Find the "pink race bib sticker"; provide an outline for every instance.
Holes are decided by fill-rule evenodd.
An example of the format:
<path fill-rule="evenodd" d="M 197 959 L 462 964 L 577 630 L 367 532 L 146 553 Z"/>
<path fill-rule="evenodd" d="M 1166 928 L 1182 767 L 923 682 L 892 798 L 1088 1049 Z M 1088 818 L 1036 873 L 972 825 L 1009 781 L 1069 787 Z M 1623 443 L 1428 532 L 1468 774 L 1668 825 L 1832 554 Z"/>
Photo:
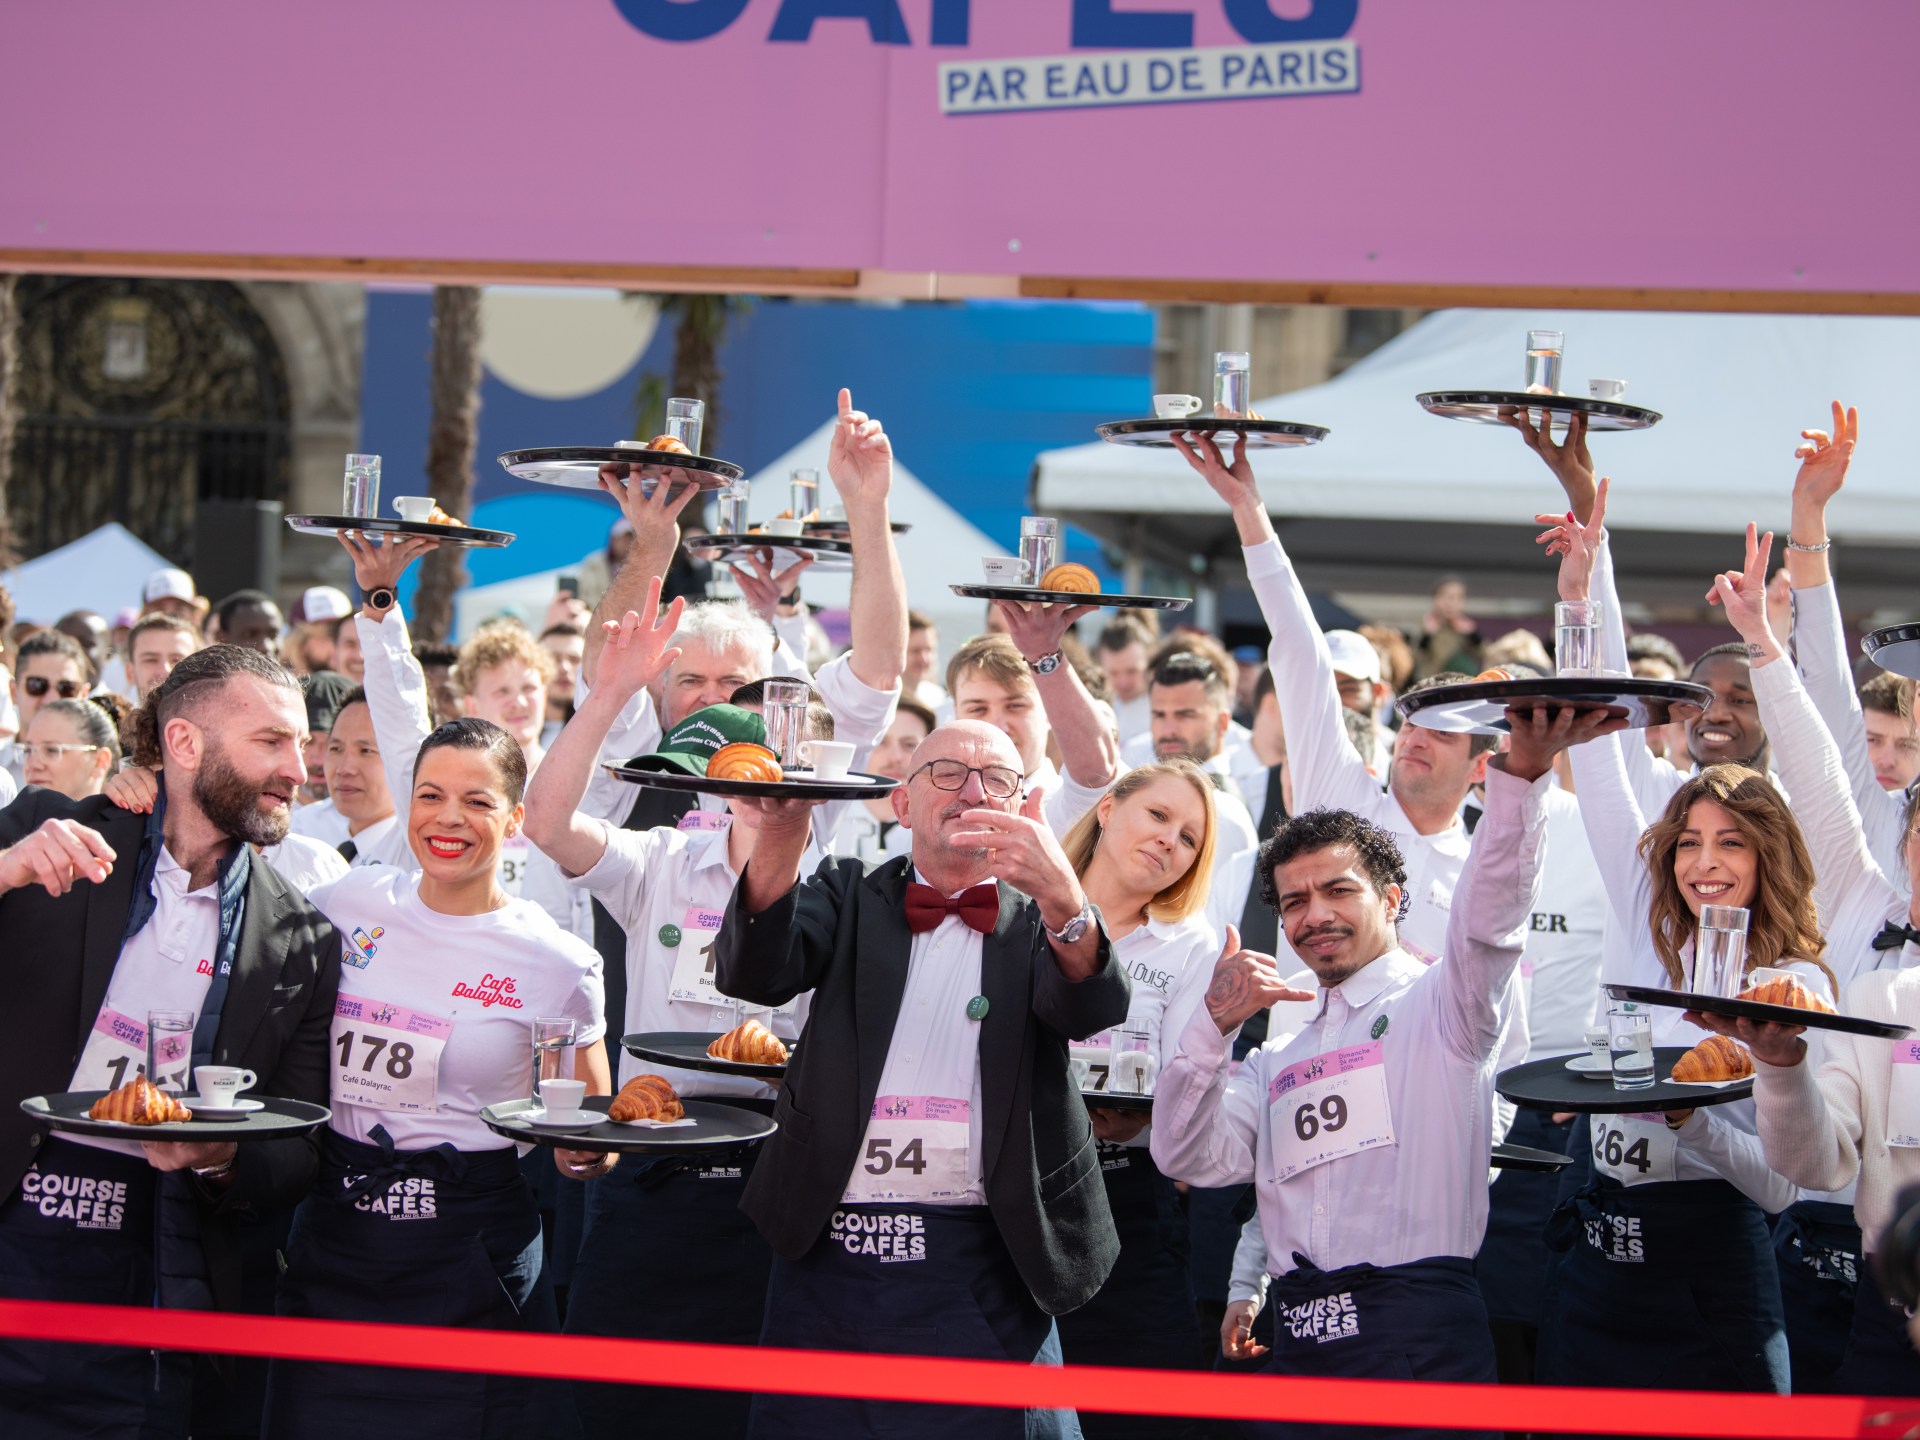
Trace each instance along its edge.
<path fill-rule="evenodd" d="M 381 1001 L 342 993 L 336 998 L 336 1018 L 352 1020 L 414 1035 L 444 1040 L 451 1035 L 453 1024 L 450 1020 Z"/>
<path fill-rule="evenodd" d="M 691 906 L 683 917 L 682 930 L 699 931 L 714 934 L 720 930 L 725 913 L 724 909 L 710 909 L 698 906 Z"/>
<path fill-rule="evenodd" d="M 144 1047 L 146 1040 L 146 1027 L 141 1022 L 103 1007 L 96 1019 L 94 1030 L 108 1039 L 130 1047 Z"/>
<path fill-rule="evenodd" d="M 970 1101 L 941 1097 L 912 1096 L 881 1096 L 875 1100 L 872 1111 L 872 1118 L 965 1122 L 970 1120 Z"/>
<path fill-rule="evenodd" d="M 1920 1039 L 1903 1039 L 1894 1043 L 1893 1058 L 1895 1064 L 1920 1064 Z"/>
<path fill-rule="evenodd" d="M 730 825 L 732 817 L 730 813 L 695 810 L 683 815 L 677 823 L 677 829 L 684 832 L 710 832 L 726 830 Z"/>
<path fill-rule="evenodd" d="M 1272 1078 L 1269 1085 L 1269 1104 L 1274 1103 L 1300 1087 L 1384 1064 L 1382 1042 L 1373 1041 L 1366 1044 L 1323 1053 L 1295 1063 Z"/>

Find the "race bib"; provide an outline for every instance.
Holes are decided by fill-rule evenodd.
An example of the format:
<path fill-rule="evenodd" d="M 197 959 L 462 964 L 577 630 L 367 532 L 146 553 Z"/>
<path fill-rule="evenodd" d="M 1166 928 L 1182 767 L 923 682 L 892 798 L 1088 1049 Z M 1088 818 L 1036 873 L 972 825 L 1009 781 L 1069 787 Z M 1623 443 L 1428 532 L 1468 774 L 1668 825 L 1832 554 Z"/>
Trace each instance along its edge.
<path fill-rule="evenodd" d="M 1069 1044 L 1070 1063 L 1078 1088 L 1084 1092 L 1104 1092 L 1110 1088 L 1112 1057 L 1112 1032 L 1102 1032 L 1080 1042 Z"/>
<path fill-rule="evenodd" d="M 677 947 L 669 995 L 673 1000 L 722 1005 L 731 1003 L 715 987 L 715 961 L 711 950 L 724 916 L 724 909 L 710 909 L 695 905 L 688 908 L 678 927 Z"/>
<path fill-rule="evenodd" d="M 146 1070 L 146 1028 L 143 1022 L 114 1011 L 103 1005 L 90 1032 L 69 1088 L 73 1090 L 115 1090 Z M 185 1091 L 185 1073 L 190 1065 L 190 1036 L 183 1036 L 183 1052 L 179 1058 L 178 1089 Z"/>
<path fill-rule="evenodd" d="M 499 880 L 503 890 L 513 898 L 521 898 L 526 870 L 532 854 L 532 847 L 526 836 L 522 833 L 504 841 L 501 847 L 499 866 Z"/>
<path fill-rule="evenodd" d="M 878 1096 L 842 1203 L 898 1202 L 955 1203 L 966 1194 L 970 1128 L 970 1103 L 965 1100 L 937 1097 Z"/>
<path fill-rule="evenodd" d="M 1890 1147 L 1920 1147 L 1920 1037 L 1894 1040 L 1888 1103 L 1887 1142 Z"/>
<path fill-rule="evenodd" d="M 1371 1148 L 1395 1143 L 1384 1065 L 1383 1042 L 1377 1041 L 1327 1052 L 1296 1063 L 1272 1078 L 1269 1085 L 1269 1132 L 1275 1158 L 1275 1181 L 1282 1181 L 1309 1168 Z"/>
<path fill-rule="evenodd" d="M 1677 1133 L 1667 1128 L 1664 1115 L 1656 1112 L 1618 1115 L 1592 1115 L 1593 1169 L 1627 1186 L 1670 1182 L 1676 1179 Z"/>
<path fill-rule="evenodd" d="M 450 1020 L 381 1001 L 340 993 L 331 1032 L 333 1051 L 332 1099 L 388 1111 L 437 1112 L 437 1073 L 454 1023 Z"/>

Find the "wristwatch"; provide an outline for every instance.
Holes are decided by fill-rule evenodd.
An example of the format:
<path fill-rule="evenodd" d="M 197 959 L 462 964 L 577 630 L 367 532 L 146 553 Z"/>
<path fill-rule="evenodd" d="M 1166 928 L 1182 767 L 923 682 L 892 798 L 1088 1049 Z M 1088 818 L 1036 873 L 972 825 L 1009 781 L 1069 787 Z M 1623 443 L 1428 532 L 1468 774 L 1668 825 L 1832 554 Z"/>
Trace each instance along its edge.
<path fill-rule="evenodd" d="M 1042 927 L 1053 939 L 1063 944 L 1072 944 L 1078 941 L 1086 934 L 1092 923 L 1093 907 L 1090 900 L 1086 900 L 1079 911 L 1065 923 L 1057 931 L 1047 927 L 1043 918 Z"/>
<path fill-rule="evenodd" d="M 1028 662 L 1033 673 L 1044 676 L 1053 673 L 1063 662 L 1063 652 L 1057 649 L 1048 654 Z"/>
<path fill-rule="evenodd" d="M 383 611 L 393 608 L 397 601 L 397 596 L 393 587 L 381 586 L 367 593 L 364 598 L 364 603 L 367 609 Z"/>
<path fill-rule="evenodd" d="M 231 1157 L 216 1165 L 205 1167 L 192 1167 L 192 1173 L 204 1182 L 223 1178 L 230 1174 L 234 1168 L 236 1157 Z"/>

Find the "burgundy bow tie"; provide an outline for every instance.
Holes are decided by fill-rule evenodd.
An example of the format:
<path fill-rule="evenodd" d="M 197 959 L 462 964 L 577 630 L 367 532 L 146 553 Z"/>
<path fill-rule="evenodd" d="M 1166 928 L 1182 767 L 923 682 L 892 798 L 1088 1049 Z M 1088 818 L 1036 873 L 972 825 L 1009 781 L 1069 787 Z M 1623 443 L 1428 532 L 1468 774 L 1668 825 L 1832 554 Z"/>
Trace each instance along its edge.
<path fill-rule="evenodd" d="M 917 882 L 909 882 L 905 898 L 906 917 L 911 931 L 919 933 L 934 929 L 950 915 L 957 915 L 965 924 L 985 935 L 993 930 L 998 918 L 999 900 L 997 885 L 990 882 L 968 888 L 955 897 L 949 898 L 933 887 Z"/>

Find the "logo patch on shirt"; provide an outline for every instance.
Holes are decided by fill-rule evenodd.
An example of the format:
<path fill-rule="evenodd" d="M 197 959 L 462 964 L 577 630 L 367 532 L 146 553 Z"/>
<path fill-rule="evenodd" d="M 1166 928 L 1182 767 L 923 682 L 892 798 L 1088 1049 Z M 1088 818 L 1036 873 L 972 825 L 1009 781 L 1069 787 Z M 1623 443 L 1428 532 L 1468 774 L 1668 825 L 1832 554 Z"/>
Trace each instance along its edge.
<path fill-rule="evenodd" d="M 43 1218 L 71 1220 L 75 1229 L 118 1231 L 122 1228 L 127 1201 L 127 1186 L 125 1182 L 39 1172 L 37 1162 L 22 1178 L 18 1191 L 21 1203 L 35 1207 Z"/>
<path fill-rule="evenodd" d="M 456 982 L 450 993 L 452 997 L 477 999 L 485 1009 L 498 1005 L 513 1009 L 523 1008 L 525 1002 L 515 994 L 517 982 L 510 976 L 496 976 L 489 971 L 478 985 L 471 985 L 465 982 Z"/>
<path fill-rule="evenodd" d="M 853 1255 L 873 1256 L 881 1263 L 924 1261 L 927 1255 L 924 1217 L 919 1215 L 856 1213 L 836 1209 L 830 1221 L 830 1237 Z"/>
<path fill-rule="evenodd" d="M 682 940 L 682 930 L 677 926 L 670 923 L 662 925 L 657 933 L 657 938 L 662 945 L 671 948 L 678 947 Z"/>
<path fill-rule="evenodd" d="M 370 932 L 363 927 L 356 927 L 350 934 L 351 949 L 343 955 L 344 962 L 357 968 L 365 968 L 377 952 L 376 941 L 384 935 L 384 928 L 375 926 Z"/>
<path fill-rule="evenodd" d="M 1389 1017 L 1381 1014 L 1373 1023 L 1370 1030 L 1370 1037 L 1377 1040 L 1382 1037 L 1387 1031 L 1389 1027 Z"/>
<path fill-rule="evenodd" d="M 1350 1291 L 1316 1298 L 1294 1306 L 1283 1307 L 1282 1317 L 1293 1339 L 1311 1338 L 1320 1343 L 1352 1337 L 1360 1333 L 1357 1310 Z"/>

